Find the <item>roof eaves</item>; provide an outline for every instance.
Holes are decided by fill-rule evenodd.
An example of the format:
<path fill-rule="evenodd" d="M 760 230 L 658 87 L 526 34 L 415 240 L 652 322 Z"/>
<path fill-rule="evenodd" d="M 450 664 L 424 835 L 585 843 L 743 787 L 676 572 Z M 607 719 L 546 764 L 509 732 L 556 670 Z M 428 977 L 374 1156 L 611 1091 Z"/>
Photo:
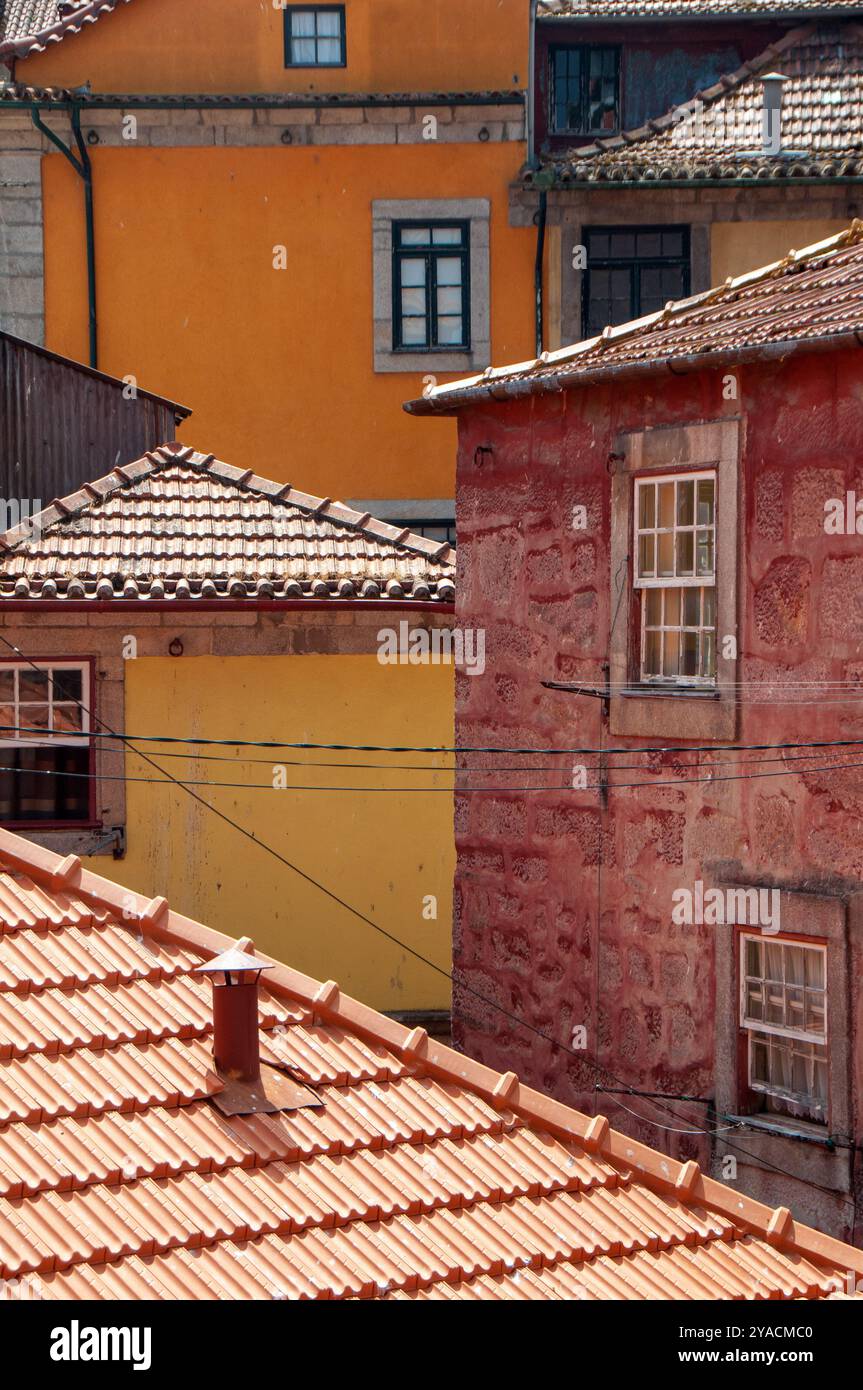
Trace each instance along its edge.
<path fill-rule="evenodd" d="M 79 33 L 85 28 L 95 23 L 106 14 L 113 12 L 120 3 L 128 4 L 131 0 L 93 0 L 89 4 L 79 7 L 57 23 L 34 34 L 10 40 L 0 41 L 0 57 L 22 58 L 44 51 L 50 46 Z"/>
<path fill-rule="evenodd" d="M 571 370 L 571 364 L 606 346 L 637 338 L 648 329 L 668 323 L 686 313 L 803 266 L 806 262 L 859 243 L 863 238 L 863 221 L 855 219 L 848 228 L 823 240 L 790 253 L 779 260 L 728 279 L 723 283 L 684 299 L 669 302 L 662 310 L 615 327 L 606 327 L 600 335 L 559 349 L 527 362 L 487 368 L 483 374 L 430 389 L 423 396 L 404 403 L 405 412 L 415 415 L 445 413 L 485 398 L 506 399 L 558 391 L 566 387 L 591 384 L 605 379 L 670 370 L 690 370 L 737 361 L 780 357 L 796 350 L 826 350 L 844 344 L 859 343 L 863 332 L 863 311 L 858 329 L 815 337 L 800 336 L 778 342 L 739 344 L 729 348 L 604 364 L 600 361 L 586 369 Z M 559 364 L 563 370 L 552 375 L 534 376 L 529 374 Z"/>
<path fill-rule="evenodd" d="M 759 1235 L 774 1247 L 863 1275 L 863 1252 L 793 1220 L 787 1208 L 772 1209 L 704 1175 L 696 1162 L 672 1159 L 612 1129 L 604 1116 L 590 1118 L 545 1095 L 523 1085 L 514 1072 L 502 1074 L 430 1038 L 424 1028 L 409 1028 L 342 993 L 336 981 L 317 981 L 260 952 L 257 958 L 274 968 L 268 972 L 267 990 L 310 1007 L 323 1022 L 340 1026 L 423 1065 L 433 1076 L 470 1089 L 495 1106 L 502 1106 L 557 1136 L 581 1144 L 589 1154 L 602 1156 L 628 1170 L 637 1172 L 646 1185 L 730 1218 L 739 1229 Z M 73 892 L 88 903 L 118 915 L 156 938 L 200 951 L 208 960 L 237 945 L 232 939 L 170 909 L 167 899 L 135 893 L 88 870 L 77 855 L 62 856 L 0 828 L 0 859 L 53 889 Z"/>

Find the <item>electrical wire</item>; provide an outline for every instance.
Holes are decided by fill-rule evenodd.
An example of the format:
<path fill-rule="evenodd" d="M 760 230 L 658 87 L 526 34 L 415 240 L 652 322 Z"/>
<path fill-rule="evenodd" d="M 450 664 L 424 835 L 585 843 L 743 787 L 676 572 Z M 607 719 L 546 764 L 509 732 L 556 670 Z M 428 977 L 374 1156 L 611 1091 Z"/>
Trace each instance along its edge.
<path fill-rule="evenodd" d="M 123 740 L 132 752 L 164 774 L 167 780 L 188 793 L 194 800 L 244 837 L 264 850 L 303 880 L 372 928 L 376 932 L 448 980 L 453 987 L 461 990 L 498 1012 L 520 1027 L 581 1061 L 585 1060 L 579 1052 L 514 1013 L 462 980 L 457 981 L 453 974 L 395 936 L 347 901 L 288 859 L 272 846 L 261 840 L 253 833 L 197 793 L 188 785 L 161 767 L 147 754 L 132 746 L 128 736 L 116 734 L 100 719 L 95 720 L 115 738 Z M 0 632 L 0 641 L 41 675 L 45 672 Z M 657 1100 L 648 1100 L 653 1107 L 676 1118 L 682 1118 L 667 1105 Z M 796 1181 L 796 1174 L 762 1160 L 767 1166 Z M 600 1070 L 625 1087 L 625 1083 L 607 1068 L 594 1066 L 594 1071 Z M 645 1116 L 637 1116 L 640 1122 L 662 1129 L 670 1130 Z M 725 1140 L 726 1147 L 732 1147 L 752 1159 L 757 1156 Z M 96 718 L 81 700 L 74 700 L 78 707 L 92 719 Z M 710 1135 L 719 1130 L 687 1130 L 691 1134 Z M 846 1205 L 857 1211 L 852 1202 L 846 1201 Z"/>

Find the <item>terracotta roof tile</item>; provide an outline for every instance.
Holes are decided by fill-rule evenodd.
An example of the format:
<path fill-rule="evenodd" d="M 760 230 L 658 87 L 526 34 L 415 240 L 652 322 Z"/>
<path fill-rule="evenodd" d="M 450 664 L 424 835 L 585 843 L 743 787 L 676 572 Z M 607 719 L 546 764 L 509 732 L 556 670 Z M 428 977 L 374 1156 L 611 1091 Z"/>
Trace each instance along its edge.
<path fill-rule="evenodd" d="M 838 14 L 860 11 L 863 7 L 858 0 L 539 0 L 538 15 L 540 19 L 654 19 L 662 21 L 672 17 L 701 19 L 718 17 L 763 18 L 773 16 L 789 17 L 809 12 Z"/>
<path fill-rule="evenodd" d="M 23 57 L 36 52 L 40 52 L 70 36 L 78 33 L 129 0 L 0 0 L 0 56 Z"/>
<path fill-rule="evenodd" d="M 400 598 L 453 600 L 454 548 L 401 530 L 330 499 L 324 499 L 235 468 L 176 443 L 166 445 L 42 510 L 26 525 L 0 535 L 0 598 L 47 598 L 101 600 L 183 598 L 230 600 L 250 598 Z"/>
<path fill-rule="evenodd" d="M 223 1084 L 212 1067 L 209 985 L 193 969 L 228 946 L 225 938 L 89 872 L 83 866 L 0 830 L 0 1279 L 33 1276 L 48 1299 L 425 1298 L 822 1298 L 843 1290 L 847 1269 L 863 1273 L 863 1254 L 800 1225 L 681 1165 L 487 1068 L 275 962 L 258 1000 L 262 1054 L 315 1087 L 320 1107 L 227 1119 L 211 1101 Z M 97 968 L 85 966 L 87 941 L 100 953 Z"/>
<path fill-rule="evenodd" d="M 608 182 L 660 182 L 776 180 L 857 176 L 863 171 L 863 26 L 850 24 L 797 27 L 758 56 L 664 116 L 634 130 L 546 158 L 539 174 L 525 170 L 524 181 L 544 186 L 602 185 Z M 776 68 L 784 78 L 777 152 L 763 152 L 764 76 Z"/>
<path fill-rule="evenodd" d="M 855 221 L 849 229 L 818 244 L 790 253 L 779 262 L 728 280 L 721 286 L 667 305 L 661 311 L 604 331 L 601 335 L 523 363 L 488 370 L 477 376 L 436 388 L 404 407 L 411 414 L 454 411 L 471 401 L 501 399 L 562 389 L 643 372 L 653 373 L 670 367 L 676 371 L 783 356 L 795 348 L 814 351 L 839 345 L 860 346 L 863 329 L 863 222 Z"/>

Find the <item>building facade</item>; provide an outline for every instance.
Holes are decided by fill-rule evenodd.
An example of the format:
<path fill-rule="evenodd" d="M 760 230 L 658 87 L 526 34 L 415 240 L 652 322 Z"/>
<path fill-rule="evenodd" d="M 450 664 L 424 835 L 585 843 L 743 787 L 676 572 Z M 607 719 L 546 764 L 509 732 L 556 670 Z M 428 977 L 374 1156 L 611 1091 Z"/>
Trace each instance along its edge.
<path fill-rule="evenodd" d="M 562 1099 L 609 1115 L 630 1132 L 702 1161 L 752 1194 L 777 1194 L 796 1213 L 859 1242 L 863 1065 L 859 980 L 863 961 L 863 842 L 859 833 L 862 531 L 859 327 L 863 324 L 863 248 L 860 223 L 837 238 L 590 342 L 439 391 L 412 404 L 414 413 L 449 410 L 459 415 L 459 624 L 485 628 L 488 675 L 457 687 L 457 743 L 461 748 L 535 749 L 530 757 L 460 753 L 464 793 L 456 797 L 455 1028 L 461 1046 L 487 1061 L 517 1058 L 520 1075 Z"/>
<path fill-rule="evenodd" d="M 182 911 L 205 913 L 225 931 L 241 928 L 274 955 L 288 943 L 301 967 L 350 980 L 357 994 L 375 1007 L 398 1013 L 447 1011 L 454 849 L 447 755 L 408 758 L 314 745 L 453 746 L 453 663 L 432 645 L 452 628 L 453 549 L 216 460 L 175 442 L 90 483 L 2 538 L 0 580 L 0 820 L 56 852 L 79 855 L 126 888 L 154 896 L 166 884 Z M 429 643 L 428 660 L 407 660 L 402 625 Z M 350 908 L 372 920 L 406 949 L 357 918 Z M 412 951 L 440 965 L 437 974 Z"/>
<path fill-rule="evenodd" d="M 198 0 L 135 0 L 63 14 L 45 31 L 45 6 L 16 7 L 0 47 L 10 80 L 0 95 L 0 299 L 0 326 L 121 377 L 130 374 L 194 409 L 198 432 L 218 454 L 290 482 L 286 440 L 316 463 L 303 481 L 320 494 L 369 504 L 374 513 L 439 539 L 452 538 L 454 434 L 446 421 L 417 441 L 401 415 L 401 401 L 425 386 L 531 350 L 535 232 L 509 224 L 509 186 L 524 162 L 529 15 L 527 0 L 434 0 L 417 19 L 417 0 L 347 0 L 340 5 L 208 3 L 204 26 Z M 344 414 L 351 417 L 351 448 L 344 446 Z"/>
<path fill-rule="evenodd" d="M 546 221 L 543 347 L 555 349 L 748 271 L 840 230 L 860 212 L 863 136 L 857 96 L 863 73 L 862 6 L 852 3 L 738 3 L 734 0 L 671 3 L 637 0 L 539 0 L 537 26 L 531 157 L 512 193 L 512 222 Z"/>

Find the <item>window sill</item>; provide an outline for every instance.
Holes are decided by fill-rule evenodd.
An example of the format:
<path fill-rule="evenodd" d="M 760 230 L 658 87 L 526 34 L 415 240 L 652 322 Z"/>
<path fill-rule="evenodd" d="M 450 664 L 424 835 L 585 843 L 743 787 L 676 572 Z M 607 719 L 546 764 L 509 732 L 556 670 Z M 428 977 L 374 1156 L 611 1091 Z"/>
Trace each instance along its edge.
<path fill-rule="evenodd" d="M 724 1120 L 745 1125 L 753 1130 L 774 1136 L 817 1144 L 831 1151 L 836 1149 L 827 1127 L 804 1121 L 798 1121 L 789 1117 L 786 1122 L 779 1116 L 767 1119 L 759 1115 L 748 1115 L 731 1114 L 720 1117 Z"/>
<path fill-rule="evenodd" d="M 676 686 L 650 685 L 634 686 L 620 690 L 619 695 L 623 698 L 643 698 L 656 699 L 660 698 L 683 699 L 695 698 L 716 701 L 720 699 L 720 692 L 714 688 L 680 685 Z"/>
<path fill-rule="evenodd" d="M 29 840 L 62 855 L 74 854 L 82 857 L 103 856 L 124 857 L 126 850 L 125 829 L 121 827 L 105 827 L 41 829 L 37 826 L 33 825 L 14 831 L 24 834 Z"/>
<path fill-rule="evenodd" d="M 714 690 L 706 690 L 695 687 L 664 687 L 649 688 L 632 686 L 613 693 L 610 704 L 610 730 L 613 735 L 652 738 L 673 738 L 677 741 L 695 740 L 699 742 L 733 740 L 737 731 L 737 709 L 735 699 Z"/>

